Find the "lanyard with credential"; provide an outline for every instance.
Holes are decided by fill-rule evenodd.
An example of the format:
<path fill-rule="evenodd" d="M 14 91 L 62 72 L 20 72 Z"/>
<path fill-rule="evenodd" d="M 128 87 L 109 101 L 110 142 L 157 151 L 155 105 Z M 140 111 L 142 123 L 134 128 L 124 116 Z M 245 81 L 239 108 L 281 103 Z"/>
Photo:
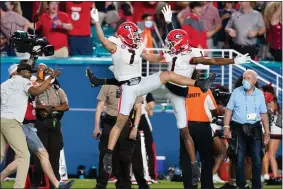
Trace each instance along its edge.
<path fill-rule="evenodd" d="M 245 94 L 245 98 L 246 110 L 246 118 L 247 120 L 248 110 L 248 103 L 247 96 L 249 95 Z M 254 113 L 258 113 L 256 111 L 256 100 L 255 96 L 253 96 L 254 98 L 254 106 L 255 110 L 254 108 Z"/>
<path fill-rule="evenodd" d="M 55 129 L 57 122 L 57 118 L 53 118 L 53 126 Z M 48 92 L 46 90 L 46 94 L 48 101 L 48 105 L 50 105 L 50 100 Z M 57 100 L 61 100 L 58 98 L 60 98 L 57 90 L 55 90 Z"/>

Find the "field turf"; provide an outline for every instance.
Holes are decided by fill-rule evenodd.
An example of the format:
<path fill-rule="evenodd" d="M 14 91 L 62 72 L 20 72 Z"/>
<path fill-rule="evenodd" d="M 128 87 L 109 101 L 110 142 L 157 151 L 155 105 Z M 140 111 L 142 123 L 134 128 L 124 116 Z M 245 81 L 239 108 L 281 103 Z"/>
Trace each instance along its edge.
<path fill-rule="evenodd" d="M 151 184 L 150 186 L 152 189 L 157 188 L 164 188 L 170 189 L 168 188 L 174 189 L 183 188 L 183 186 L 181 182 L 175 182 L 165 181 L 161 181 L 161 183 L 159 184 Z M 92 180 L 86 179 L 82 180 L 76 179 L 76 183 L 74 184 L 72 188 L 94 188 L 96 181 L 91 179 Z M 12 188 L 14 182 L 12 181 L 5 181 L 2 183 L 2 187 L 3 189 L 8 188 Z M 271 189 L 282 188 L 282 186 L 269 186 L 265 185 L 264 188 L 265 189 Z M 113 184 L 108 184 L 108 187 L 106 188 L 115 188 L 115 185 Z M 223 185 L 219 184 L 214 184 L 215 188 L 221 187 Z M 138 188 L 137 185 L 133 185 L 134 189 Z M 200 184 L 199 187 L 200 189 Z"/>

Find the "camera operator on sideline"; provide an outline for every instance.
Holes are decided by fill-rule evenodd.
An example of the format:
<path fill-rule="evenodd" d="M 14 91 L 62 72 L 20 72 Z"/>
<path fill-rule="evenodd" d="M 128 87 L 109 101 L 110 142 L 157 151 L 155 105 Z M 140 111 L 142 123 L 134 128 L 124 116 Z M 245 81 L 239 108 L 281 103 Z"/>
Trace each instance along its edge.
<path fill-rule="evenodd" d="M 229 100 L 231 94 L 229 90 L 229 89 L 224 86 L 217 86 L 213 91 L 213 96 L 216 102 L 218 111 L 218 115 L 214 118 L 211 124 L 210 124 L 214 134 L 213 139 L 213 148 L 215 161 L 213 169 L 213 182 L 216 183 L 224 183 L 224 181 L 219 177 L 218 173 L 219 169 L 223 162 L 227 157 L 227 149 L 228 145 L 223 137 L 223 122 L 225 110 L 225 108 Z"/>
<path fill-rule="evenodd" d="M 23 131 L 21 127 L 21 123 L 23 122 L 27 106 L 29 94 L 36 96 L 42 94 L 48 87 L 52 79 L 53 79 L 60 75 L 60 71 L 55 71 L 50 73 L 50 77 L 39 86 L 37 87 L 33 87 L 29 79 L 32 75 L 33 70 L 31 66 L 25 63 L 18 64 L 17 75 L 16 75 L 1 84 L 1 133 L 1 163 L 3 160 L 7 143 L 12 147 L 16 154 L 18 167 L 17 172 L 14 188 L 24 188 L 28 171 L 30 159 L 27 145 L 25 136 Z"/>
<path fill-rule="evenodd" d="M 51 167 L 48 154 L 46 150 L 37 135 L 36 132 L 34 125 L 36 118 L 34 107 L 34 101 L 35 97 L 31 95 L 29 95 L 27 108 L 25 116 L 22 127 L 26 138 L 28 149 L 40 159 L 41 165 L 44 171 L 50 180 L 56 187 L 57 188 L 62 189 L 69 188 L 73 185 L 74 181 L 70 181 L 69 183 L 65 182 L 61 182 L 57 180 Z M 17 168 L 17 161 L 15 160 L 9 164 L 1 173 L 1 181 L 2 181 L 8 176 L 12 174 Z M 17 64 L 13 64 L 9 69 L 9 72 L 11 76 L 15 75 L 17 68 Z M 15 70 L 15 72 L 11 71 Z"/>
<path fill-rule="evenodd" d="M 262 127 L 260 122 L 261 120 L 265 131 L 264 140 L 264 144 L 267 145 L 270 139 L 269 122 L 267 114 L 267 110 L 264 97 L 263 92 L 256 88 L 255 85 L 257 81 L 257 73 L 252 70 L 248 70 L 244 72 L 243 77 L 242 86 L 235 89 L 232 94 L 229 101 L 225 111 L 224 122 L 224 136 L 227 138 L 231 138 L 237 140 L 236 153 L 236 181 L 237 185 L 240 189 L 245 188 L 246 183 L 244 171 L 244 159 L 247 151 L 249 151 L 251 155 L 252 163 L 252 187 L 256 189 L 261 189 L 261 174 L 262 140 Z M 231 127 L 231 132 L 230 129 L 230 122 L 232 116 Z"/>
<path fill-rule="evenodd" d="M 54 84 L 57 81 L 53 78 L 44 93 L 36 97 L 35 103 L 36 105 L 36 111 L 37 119 L 35 123 L 35 128 L 36 126 L 38 136 L 43 144 L 49 155 L 49 159 L 53 170 L 57 180 L 60 180 L 59 167 L 60 152 L 63 147 L 63 138 L 61 128 L 61 120 L 63 116 L 64 112 L 69 110 L 69 106 L 66 94 L 58 85 Z M 50 78 L 50 73 L 52 73 L 52 69 L 48 68 L 45 64 L 39 64 L 37 67 L 37 84 L 40 85 Z M 33 186 L 37 186 L 40 182 L 40 177 L 44 175 L 41 169 L 40 163 L 36 157 L 35 159 L 35 165 L 38 178 L 34 178 L 32 181 Z"/>

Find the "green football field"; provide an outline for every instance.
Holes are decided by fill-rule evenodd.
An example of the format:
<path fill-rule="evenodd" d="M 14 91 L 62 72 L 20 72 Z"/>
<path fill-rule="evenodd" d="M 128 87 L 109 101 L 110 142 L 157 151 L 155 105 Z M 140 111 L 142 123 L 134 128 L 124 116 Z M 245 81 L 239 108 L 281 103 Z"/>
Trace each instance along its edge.
<path fill-rule="evenodd" d="M 161 181 L 161 183 L 159 184 L 151 184 L 151 186 L 150 187 L 154 189 L 155 188 L 170 188 L 172 189 L 183 188 L 183 186 L 181 182 L 175 182 L 165 181 Z M 76 179 L 76 183 L 74 184 L 72 188 L 94 188 L 96 181 L 94 180 L 90 180 L 86 179 L 82 180 Z M 6 181 L 2 183 L 2 188 L 12 188 L 14 182 L 12 181 Z M 264 186 L 265 189 L 270 189 L 281 188 L 281 186 Z M 110 184 L 109 183 L 108 188 L 115 188 L 114 184 Z M 223 185 L 217 184 L 215 184 L 215 189 Z M 133 185 L 134 188 L 138 188 L 137 185 Z"/>

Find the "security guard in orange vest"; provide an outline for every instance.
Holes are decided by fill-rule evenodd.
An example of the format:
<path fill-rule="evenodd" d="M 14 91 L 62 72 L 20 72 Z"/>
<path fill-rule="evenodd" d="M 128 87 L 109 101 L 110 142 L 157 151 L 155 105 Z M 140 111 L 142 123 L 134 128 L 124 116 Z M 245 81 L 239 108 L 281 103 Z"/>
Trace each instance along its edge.
<path fill-rule="evenodd" d="M 213 167 L 213 141 L 212 130 L 210 124 L 212 120 L 212 114 L 216 114 L 217 105 L 212 94 L 210 90 L 204 94 L 198 87 L 189 87 L 188 94 L 186 101 L 186 106 L 188 122 L 188 128 L 195 145 L 196 151 L 198 151 L 200 155 L 201 163 L 201 188 L 214 188 L 212 179 L 213 177 L 212 171 Z M 191 168 L 191 161 L 187 155 L 185 145 L 180 134 L 180 162 L 182 170 L 183 176 L 183 183 L 185 189 L 192 188 L 197 188 L 197 185 L 192 185 L 191 180 L 192 175 Z M 195 69 L 192 79 L 195 79 L 197 73 Z"/>

